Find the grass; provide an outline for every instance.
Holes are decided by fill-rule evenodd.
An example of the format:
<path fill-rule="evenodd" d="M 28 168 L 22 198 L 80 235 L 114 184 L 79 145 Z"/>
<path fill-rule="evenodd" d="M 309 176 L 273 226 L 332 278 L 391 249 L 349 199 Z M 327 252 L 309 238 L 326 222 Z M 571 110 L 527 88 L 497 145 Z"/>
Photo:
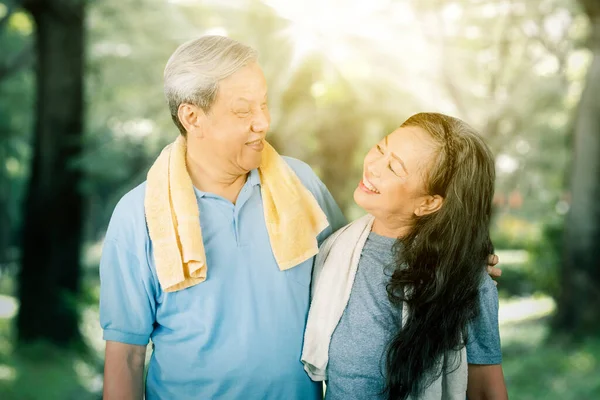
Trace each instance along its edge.
<path fill-rule="evenodd" d="M 97 318 L 97 313 L 90 307 L 83 312 L 82 329 L 88 342 L 88 348 L 63 350 L 44 343 L 38 343 L 17 349 L 13 346 L 14 338 L 13 320 L 17 306 L 16 301 L 10 296 L 0 295 L 0 399 L 7 400 L 94 400 L 101 398 L 102 380 L 101 370 L 102 366 L 101 353 L 97 337 L 97 331 L 92 325 Z"/>
<path fill-rule="evenodd" d="M 574 346 L 565 346 L 558 343 L 541 345 L 521 344 L 513 344 L 503 348 L 504 358 L 504 371 L 511 399 L 528 400 L 589 400 L 600 399 L 600 342 L 597 338 Z M 540 321 L 535 321 L 528 328 L 535 330 L 539 328 Z"/>
<path fill-rule="evenodd" d="M 500 301 L 500 327 L 503 350 L 503 368 L 510 398 L 521 400 L 591 400 L 600 399 L 600 337 L 590 338 L 578 344 L 570 344 L 547 340 L 549 317 L 554 310 L 554 303 L 550 298 L 541 296 Z"/>

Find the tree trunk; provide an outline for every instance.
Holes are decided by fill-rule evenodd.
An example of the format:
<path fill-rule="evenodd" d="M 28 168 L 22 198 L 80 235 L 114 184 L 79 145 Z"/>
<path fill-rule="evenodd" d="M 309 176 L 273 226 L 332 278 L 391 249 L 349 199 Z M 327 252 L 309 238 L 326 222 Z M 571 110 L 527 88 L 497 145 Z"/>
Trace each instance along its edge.
<path fill-rule="evenodd" d="M 558 299 L 558 312 L 554 321 L 555 330 L 580 336 L 590 334 L 597 334 L 600 330 L 600 200 L 600 134 L 600 4 L 595 0 L 580 0 L 590 18 L 592 33 L 590 40 L 590 47 L 593 53 L 593 60 L 588 71 L 585 88 L 580 101 L 575 125 L 573 145 L 574 149 L 570 184 L 572 200 L 571 208 L 566 221 L 564 246 L 564 256 L 561 274 L 562 289 Z"/>
<path fill-rule="evenodd" d="M 77 162 L 82 153 L 83 121 L 84 18 L 84 2 L 79 0 L 29 0 L 23 5 L 31 14 L 36 24 L 37 86 L 37 103 L 31 176 L 25 202 L 21 265 L 19 280 L 20 307 L 17 322 L 19 341 L 24 342 L 41 339 L 64 345 L 80 339 L 76 298 L 79 288 L 83 198 L 80 190 L 82 174 Z"/>

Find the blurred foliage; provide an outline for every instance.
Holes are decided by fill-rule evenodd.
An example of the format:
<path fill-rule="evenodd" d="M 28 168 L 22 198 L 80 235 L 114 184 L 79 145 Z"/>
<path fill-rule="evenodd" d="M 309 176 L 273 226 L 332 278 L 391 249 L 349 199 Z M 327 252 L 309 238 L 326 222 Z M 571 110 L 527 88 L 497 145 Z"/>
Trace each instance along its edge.
<path fill-rule="evenodd" d="M 528 296 L 538 293 L 544 293 L 557 299 L 560 284 L 559 279 L 559 270 L 562 259 L 561 251 L 563 244 L 563 234 L 564 230 L 562 221 L 557 220 L 536 227 L 534 232 L 527 232 L 532 228 L 521 230 L 513 230 L 513 235 L 509 235 L 510 230 L 499 230 L 494 239 L 494 244 L 497 249 L 513 249 L 520 252 L 516 253 L 517 259 L 512 261 L 510 255 L 508 262 L 504 262 L 502 256 L 500 261 L 503 272 L 498 288 L 500 296 L 504 297 L 519 296 Z M 523 259 L 518 259 L 520 255 Z"/>
<path fill-rule="evenodd" d="M 524 321 L 513 327 L 506 325 L 501 327 L 501 332 L 510 333 L 517 338 L 512 340 L 508 334 L 503 335 L 503 368 L 509 393 L 509 398 L 521 400 L 594 400 L 600 398 L 600 382 L 597 378 L 600 373 L 600 338 L 590 338 L 582 342 L 574 344 L 568 344 L 557 342 L 549 342 L 544 339 L 547 332 L 547 318 Z"/>
<path fill-rule="evenodd" d="M 31 52 L 31 41 L 32 23 L 26 14 L 16 11 L 9 15 L 10 9 L 5 8 L 3 13 L 0 8 L 0 16 L 7 18 L 4 29 L 0 31 L 0 101 L 0 222 L 0 270 L 3 265 L 15 259 L 16 240 L 21 222 L 21 202 L 26 181 L 31 150 L 29 142 L 31 136 L 34 93 L 33 71 L 29 68 L 31 58 L 23 55 Z"/>
<path fill-rule="evenodd" d="M 390 1 L 360 9 L 360 1 L 339 9 L 328 2 L 310 12 L 285 1 L 238 0 L 201 3 L 181 1 L 139 0 L 133 3 L 108 0 L 90 5 L 88 19 L 88 46 L 86 155 L 80 160 L 88 176 L 82 188 L 87 196 L 86 239 L 100 240 L 114 205 L 125 192 L 144 180 L 148 167 L 160 149 L 176 135 L 162 93 L 162 70 L 173 49 L 184 41 L 206 33 L 226 34 L 256 47 L 270 87 L 270 106 L 273 117 L 270 139 L 282 153 L 303 159 L 315 168 L 350 219 L 362 213 L 353 206 L 352 192 L 361 174 L 361 159 L 372 143 L 395 128 L 412 113 L 425 110 L 446 112 L 463 118 L 480 130 L 498 157 L 497 220 L 512 219 L 539 226 L 549 219 L 562 218 L 568 201 L 563 174 L 568 161 L 568 131 L 590 54 L 578 45 L 586 33 L 585 19 L 570 0 L 518 1 Z M 28 168 L 33 99 L 32 70 L 24 68 L 0 80 L 0 153 L 1 209 L 9 215 L 10 226 L 0 242 L 0 254 L 6 254 L 8 247 L 15 247 L 18 236 L 20 204 Z M 0 61 L 12 59 L 31 42 L 31 23 L 23 13 L 15 12 L 0 36 L 2 51 Z M 494 236 L 500 238 L 506 233 L 495 229 Z"/>
<path fill-rule="evenodd" d="M 528 269 L 528 279 L 535 283 L 538 290 L 556 298 L 560 287 L 559 276 L 559 268 L 562 261 L 561 256 L 561 249 L 563 245 L 563 235 L 564 229 L 562 224 L 556 223 L 552 224 L 547 224 L 544 228 L 542 240 L 530 248 L 530 252 L 532 261 Z"/>

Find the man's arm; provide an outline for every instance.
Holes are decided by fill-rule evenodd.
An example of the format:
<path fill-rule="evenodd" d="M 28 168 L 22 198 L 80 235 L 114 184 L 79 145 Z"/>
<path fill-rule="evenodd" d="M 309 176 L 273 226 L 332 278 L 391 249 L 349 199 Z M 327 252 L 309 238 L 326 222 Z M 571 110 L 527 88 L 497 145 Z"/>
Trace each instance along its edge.
<path fill-rule="evenodd" d="M 103 338 L 106 342 L 104 377 L 104 400 L 142 400 L 144 392 L 144 365 L 147 345 L 152 332 L 155 319 L 156 305 L 153 293 L 153 278 L 149 266 L 140 262 L 141 255 L 135 255 L 133 246 L 121 246 L 126 241 L 107 238 L 104 244 L 100 266 L 101 289 L 100 294 L 100 322 L 103 329 Z"/>
<path fill-rule="evenodd" d="M 468 379 L 467 396 L 468 400 L 507 400 L 508 396 L 501 364 L 489 365 L 468 364 Z"/>
<path fill-rule="evenodd" d="M 497 278 L 501 276 L 502 274 L 502 270 L 495 266 L 497 265 L 499 261 L 499 257 L 495 254 L 490 254 L 488 257 L 488 261 L 487 270 L 488 274 L 493 278 Z M 497 281 L 494 281 L 494 284 L 497 285 Z"/>
<path fill-rule="evenodd" d="M 111 341 L 106 341 L 105 358 L 104 377 L 103 400 L 119 400 L 123 399 L 132 400 L 142 400 L 144 392 L 144 367 L 146 351 L 146 346 L 133 345 Z"/>

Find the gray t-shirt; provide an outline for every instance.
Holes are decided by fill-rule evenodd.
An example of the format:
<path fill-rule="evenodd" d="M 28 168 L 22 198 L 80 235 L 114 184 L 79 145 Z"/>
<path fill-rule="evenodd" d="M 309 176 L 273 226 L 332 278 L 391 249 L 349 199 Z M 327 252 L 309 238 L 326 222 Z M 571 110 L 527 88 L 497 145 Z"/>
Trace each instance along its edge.
<path fill-rule="evenodd" d="M 401 309 L 392 305 L 388 299 L 386 288 L 391 273 L 389 266 L 394 264 L 393 254 L 391 250 L 396 240 L 371 233 L 363 249 L 348 304 L 333 334 L 329 349 L 328 377 L 326 395 L 326 400 L 373 399 L 383 399 L 382 393 L 384 386 L 385 348 L 401 325 Z M 501 354 L 498 324 L 498 296 L 496 288 L 490 277 L 486 275 L 480 291 L 480 316 L 469 325 L 469 341 L 467 345 L 467 361 L 472 364 L 501 364 Z"/>

